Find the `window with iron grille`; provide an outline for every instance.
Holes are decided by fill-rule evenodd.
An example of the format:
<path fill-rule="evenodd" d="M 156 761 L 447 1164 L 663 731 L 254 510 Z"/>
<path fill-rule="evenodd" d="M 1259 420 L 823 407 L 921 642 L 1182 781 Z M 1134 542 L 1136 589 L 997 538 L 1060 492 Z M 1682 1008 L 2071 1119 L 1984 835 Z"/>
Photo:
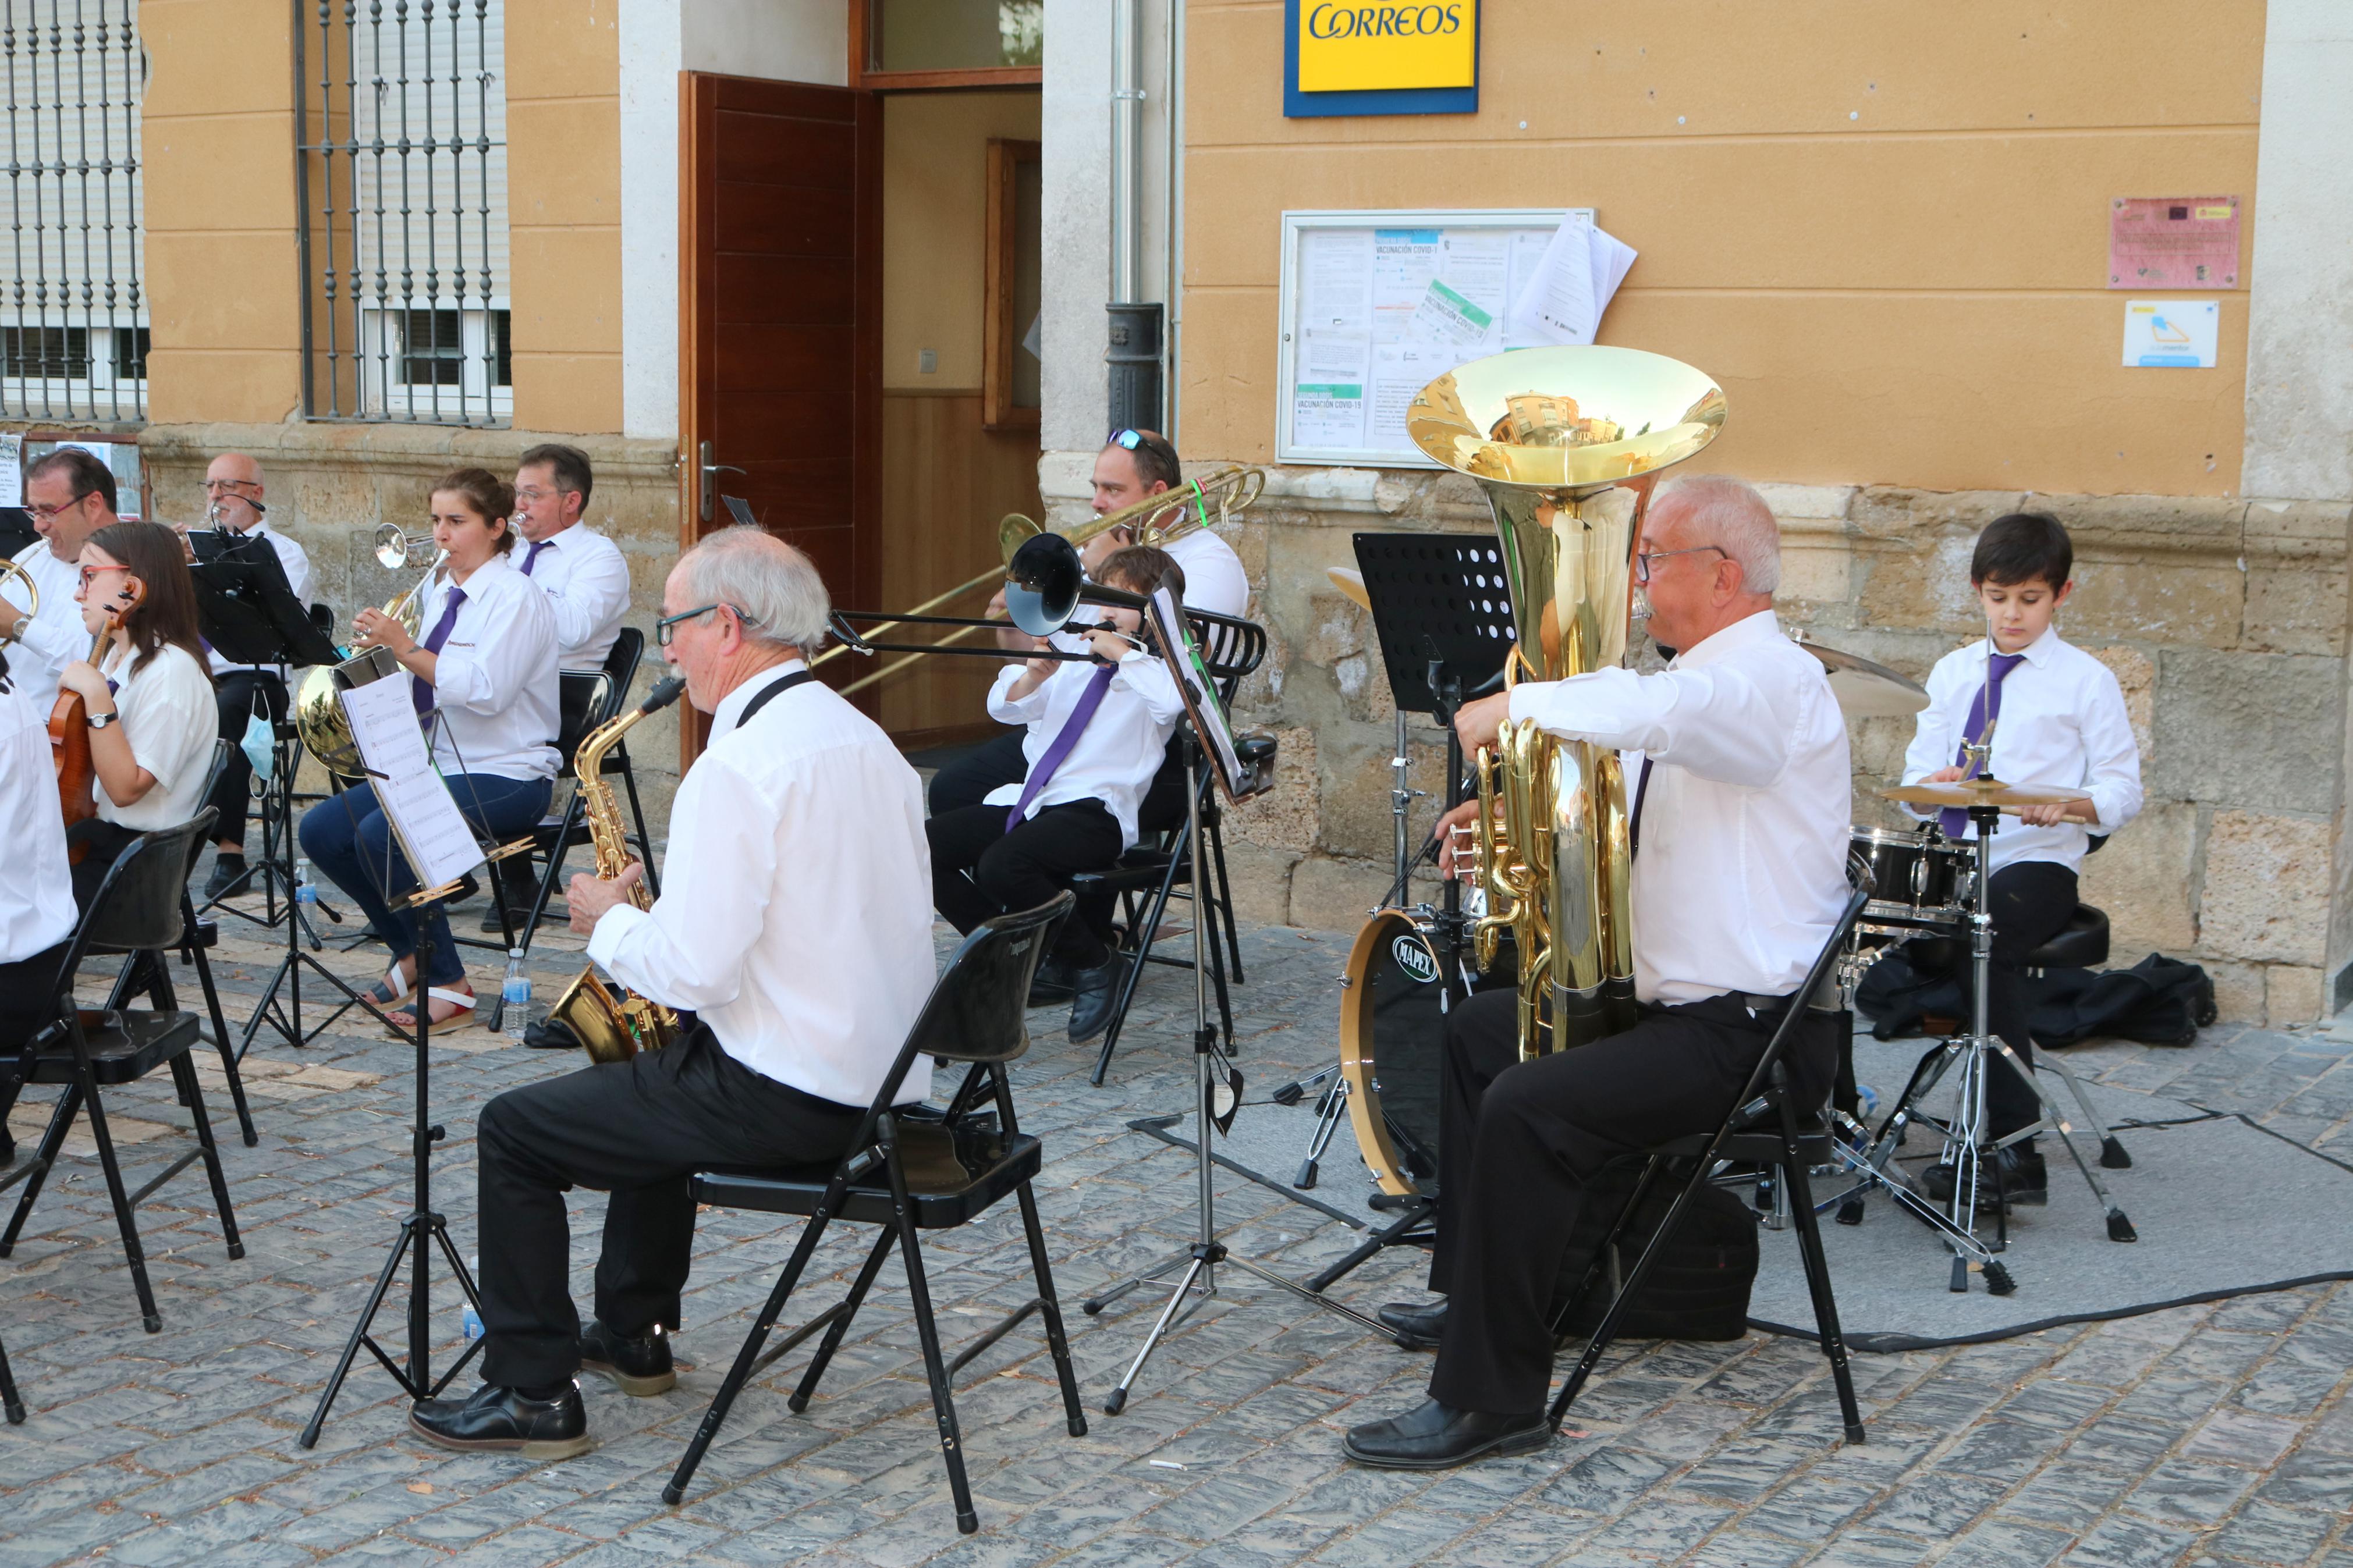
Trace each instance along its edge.
<path fill-rule="evenodd" d="M 0 71 L 5 71 L 9 234 L 0 239 L 0 416 L 22 419 L 134 421 L 144 417 L 148 331 L 142 278 L 140 118 L 145 68 L 135 31 L 136 0 L 0 0 Z"/>
<path fill-rule="evenodd" d="M 502 0 L 294 0 L 301 103 L 297 177 L 301 209 L 305 415 L 313 419 L 503 426 L 511 419 Z"/>

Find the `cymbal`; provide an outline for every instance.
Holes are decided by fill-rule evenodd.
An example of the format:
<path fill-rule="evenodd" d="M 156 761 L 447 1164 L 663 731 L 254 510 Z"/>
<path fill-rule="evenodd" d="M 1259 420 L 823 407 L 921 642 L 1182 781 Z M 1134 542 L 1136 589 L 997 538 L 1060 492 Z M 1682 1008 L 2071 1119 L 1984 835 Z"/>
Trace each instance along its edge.
<path fill-rule="evenodd" d="M 1333 584 L 1347 597 L 1369 612 L 1372 607 L 1361 571 L 1354 567 L 1335 566 L 1327 568 L 1327 575 Z"/>
<path fill-rule="evenodd" d="M 2010 807 L 2067 804 L 2091 799 L 2088 792 L 2077 789 L 2029 785 L 2012 785 L 1990 777 L 1940 784 L 1927 784 L 1883 788 L 1876 792 L 1883 798 L 1912 805 L 1966 808 L 1978 805 Z"/>
<path fill-rule="evenodd" d="M 1883 665 L 1808 640 L 1800 634 L 1794 638 L 1823 665 L 1842 713 L 1849 719 L 1906 716 L 1917 713 L 1929 704 L 1926 689 Z"/>

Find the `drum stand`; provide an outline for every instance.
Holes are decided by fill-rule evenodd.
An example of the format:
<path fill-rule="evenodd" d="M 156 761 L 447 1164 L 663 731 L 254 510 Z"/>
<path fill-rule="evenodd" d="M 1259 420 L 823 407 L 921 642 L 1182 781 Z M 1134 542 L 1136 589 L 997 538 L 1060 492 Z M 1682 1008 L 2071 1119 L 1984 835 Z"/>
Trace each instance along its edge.
<path fill-rule="evenodd" d="M 1240 1097 L 1240 1079 L 1229 1065 L 1230 1040 L 1220 1046 L 1218 1026 L 1211 1022 L 1208 994 L 1208 957 L 1204 945 L 1207 920 L 1193 921 L 1196 1018 L 1192 1039 L 1195 1066 L 1195 1120 L 1198 1194 L 1198 1237 L 1190 1247 L 1082 1303 L 1082 1310 L 1091 1317 L 1139 1287 L 1184 1269 L 1165 1306 L 1124 1376 L 1103 1402 L 1104 1413 L 1115 1415 L 1124 1408 L 1136 1376 L 1167 1333 L 1216 1291 L 1216 1267 L 1227 1262 L 1387 1337 L 1390 1332 L 1377 1323 L 1230 1249 L 1218 1237 L 1214 1206 L 1212 1139 Z M 1188 734 L 1186 744 L 1187 790 L 1192 844 L 1200 845 L 1199 744 Z M 1197 908 L 1207 910 L 1204 857 L 1197 852 L 1191 861 Z M 1222 1120 L 1216 1104 L 1221 1090 L 1229 1097 Z"/>
<path fill-rule="evenodd" d="M 2108 1237 L 2116 1242 L 2136 1242 L 2137 1231 L 2070 1136 L 2073 1130 L 2036 1074 L 1988 1026 L 1993 923 L 1989 912 L 1990 843 L 2000 814 L 1996 806 L 1981 805 L 1968 808 L 1977 832 L 1975 873 L 1968 920 L 1972 982 L 1970 1033 L 1947 1038 L 1923 1057 L 1902 1095 L 1874 1136 L 1841 1115 L 1846 1129 L 1870 1140 L 1860 1152 L 1841 1140 L 1833 1140 L 1841 1163 L 1862 1180 L 1836 1200 L 1841 1223 L 1860 1223 L 1862 1194 L 1874 1186 L 1884 1189 L 1907 1211 L 1930 1223 L 1954 1251 L 1949 1289 L 1966 1293 L 1970 1263 L 1981 1267 L 1990 1293 L 2007 1296 L 2016 1285 L 1994 1254 L 2007 1247 L 2007 1204 L 1998 1163 L 1989 1169 L 1989 1157 L 2048 1130 L 2055 1133 L 2104 1209 Z M 1942 1213 L 1888 1172 L 1907 1125 L 1916 1121 L 1935 1129 L 1945 1138 L 1939 1161 L 1956 1171 L 1949 1212 Z M 1988 1136 L 1988 1074 L 1997 1056 L 2020 1075 L 2042 1106 L 2042 1118 L 2000 1139 Z M 2129 1157 L 2095 1115 L 2080 1081 L 2063 1060 L 2044 1055 L 2058 1068 L 2101 1146 L 2101 1164 L 2113 1169 L 2129 1166 Z M 1957 1064 L 1960 1071 L 1957 1110 L 1950 1122 L 1926 1115 L 1917 1106 Z M 1977 1201 L 1990 1175 L 1997 1232 L 1990 1247 L 1975 1236 Z"/>

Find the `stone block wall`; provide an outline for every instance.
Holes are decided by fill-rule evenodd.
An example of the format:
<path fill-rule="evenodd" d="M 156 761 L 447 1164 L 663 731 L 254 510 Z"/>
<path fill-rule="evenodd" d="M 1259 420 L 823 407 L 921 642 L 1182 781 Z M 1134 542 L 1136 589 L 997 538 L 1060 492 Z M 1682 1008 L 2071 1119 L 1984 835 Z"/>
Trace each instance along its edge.
<path fill-rule="evenodd" d="M 1977 630 L 1967 566 L 1977 531 L 2000 513 L 2034 506 L 2058 514 L 2075 538 L 2079 590 L 2061 618 L 2062 631 L 2116 671 L 2140 742 L 2147 803 L 2141 816 L 2086 863 L 2084 897 L 2109 912 L 2118 966 L 2156 951 L 2201 963 L 2214 978 L 2225 1018 L 2281 1024 L 2311 1020 L 2346 1002 L 2336 981 L 2352 948 L 2342 816 L 2346 758 L 2347 507 L 2338 504 L 2167 497 L 2087 497 L 1765 485 L 1784 530 L 1783 617 L 1824 643 L 1880 661 L 1916 679 Z M 1390 883 L 1393 715 L 1369 617 L 1332 586 L 1326 567 L 1353 564 L 1352 532 L 1431 528 L 1484 532 L 1492 525 L 1475 486 L 1455 475 L 1275 468 L 1261 502 L 1227 534 L 1248 567 L 1271 644 L 1267 665 L 1244 689 L 1240 719 L 1281 737 L 1280 788 L 1236 811 L 1229 832 L 1244 905 L 1255 917 L 1335 930 L 1357 924 Z M 1854 724 L 1854 821 L 1895 824 L 1901 816 L 1872 792 L 1898 776 L 1912 721 L 1881 718 Z M 1412 787 L 1442 789 L 1443 737 L 1425 715 L 1408 726 Z M 1057 520 L 1082 516 L 1084 460 L 1055 454 L 1042 467 Z M 1426 831 L 1431 807 L 1415 802 L 1415 832 Z"/>
<path fill-rule="evenodd" d="M 511 480 L 521 451 L 545 439 L 567 442 L 588 454 L 596 478 L 586 521 L 617 542 L 632 565 L 632 603 L 627 622 L 648 634 L 647 656 L 636 682 L 640 695 L 656 679 L 651 633 L 664 578 L 679 550 L 678 485 L 674 443 L 613 437 L 410 426 L 283 423 L 150 425 L 140 437 L 159 519 L 201 520 L 206 504 L 200 485 L 208 461 L 224 451 L 244 451 L 261 462 L 270 523 L 303 542 L 313 566 L 313 595 L 336 610 L 338 642 L 348 638 L 352 615 L 362 605 L 381 605 L 418 581 L 423 567 L 388 571 L 374 558 L 375 531 L 387 520 L 424 534 L 433 479 L 454 468 L 478 465 Z M 651 822 L 665 821 L 679 769 L 675 710 L 649 719 L 630 736 L 632 762 Z"/>

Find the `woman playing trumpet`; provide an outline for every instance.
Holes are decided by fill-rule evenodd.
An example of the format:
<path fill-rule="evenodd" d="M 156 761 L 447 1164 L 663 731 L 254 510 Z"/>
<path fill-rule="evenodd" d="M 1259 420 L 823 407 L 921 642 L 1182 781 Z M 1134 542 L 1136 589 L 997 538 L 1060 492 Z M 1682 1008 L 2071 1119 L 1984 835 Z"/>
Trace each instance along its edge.
<path fill-rule="evenodd" d="M 481 468 L 460 468 L 442 477 L 431 495 L 431 534 L 447 559 L 421 598 L 422 640 L 411 637 L 399 620 L 375 609 L 362 610 L 353 622 L 360 645 L 389 649 L 410 677 L 417 716 L 431 734 L 434 761 L 462 813 L 480 837 L 500 841 L 530 830 L 546 812 L 558 766 L 559 688 L 556 630 L 545 595 L 508 563 L 514 541 L 512 488 Z M 370 996 L 382 1008 L 406 1001 L 417 988 L 418 921 L 412 912 L 390 905 L 417 886 L 368 781 L 306 812 L 298 834 L 306 855 L 360 906 L 396 961 Z M 434 1026 L 463 1019 L 476 1003 L 445 915 L 437 907 L 424 923 L 432 958 L 422 982 Z M 414 1028 L 412 1012 L 386 1015 L 395 1028 Z"/>

